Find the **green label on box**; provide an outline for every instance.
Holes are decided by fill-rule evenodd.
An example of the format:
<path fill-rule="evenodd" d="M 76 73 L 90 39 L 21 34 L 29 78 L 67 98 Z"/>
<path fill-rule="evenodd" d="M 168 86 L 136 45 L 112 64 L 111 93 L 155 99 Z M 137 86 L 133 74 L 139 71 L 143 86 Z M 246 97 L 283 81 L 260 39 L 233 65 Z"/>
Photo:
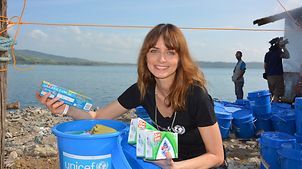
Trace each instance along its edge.
<path fill-rule="evenodd" d="M 178 158 L 178 137 L 177 133 L 168 132 L 152 131 L 147 131 L 146 134 L 146 143 L 145 158 L 149 160 L 153 160 L 164 159 L 167 157 L 165 155 L 167 151 L 168 152 L 171 154 L 172 158 Z"/>

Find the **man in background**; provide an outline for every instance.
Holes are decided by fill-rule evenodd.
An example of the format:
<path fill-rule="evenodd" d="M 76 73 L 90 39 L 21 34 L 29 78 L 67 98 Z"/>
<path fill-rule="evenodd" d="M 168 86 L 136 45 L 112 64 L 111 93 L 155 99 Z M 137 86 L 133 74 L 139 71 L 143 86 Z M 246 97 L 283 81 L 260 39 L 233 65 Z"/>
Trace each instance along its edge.
<path fill-rule="evenodd" d="M 279 102 L 284 94 L 285 90 L 284 80 L 283 73 L 283 66 L 282 59 L 288 59 L 290 56 L 288 50 L 287 50 L 285 45 L 288 43 L 287 39 L 283 40 L 283 37 L 277 37 L 268 42 L 272 45 L 271 46 L 265 56 L 264 63 L 265 74 L 267 79 L 268 85 L 268 87 L 272 95 L 272 102 Z"/>
<path fill-rule="evenodd" d="M 243 99 L 243 93 L 244 79 L 243 75 L 244 75 L 246 69 L 246 65 L 244 61 L 242 59 L 242 53 L 241 51 L 237 51 L 235 55 L 237 60 L 237 63 L 233 71 L 232 81 L 234 82 L 235 86 L 235 93 L 237 100 L 239 99 Z"/>

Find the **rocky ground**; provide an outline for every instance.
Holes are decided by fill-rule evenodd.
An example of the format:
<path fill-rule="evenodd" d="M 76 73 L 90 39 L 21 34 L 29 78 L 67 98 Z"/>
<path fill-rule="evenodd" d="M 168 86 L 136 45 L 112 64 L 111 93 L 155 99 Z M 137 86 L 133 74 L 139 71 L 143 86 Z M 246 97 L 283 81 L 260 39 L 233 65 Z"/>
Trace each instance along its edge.
<path fill-rule="evenodd" d="M 21 110 L 8 111 L 7 114 L 6 126 L 5 143 L 5 169 L 59 169 L 59 162 L 57 153 L 56 137 L 51 132 L 51 128 L 57 123 L 72 120 L 67 117 L 58 117 L 54 116 L 47 110 L 37 107 L 29 107 Z M 255 139 L 245 140 L 236 139 L 232 134 L 229 139 L 223 141 L 227 151 L 227 158 L 230 169 L 253 169 L 260 168 L 259 145 Z M 134 111 L 131 111 L 118 120 L 129 122 L 130 117 L 135 117 Z"/>

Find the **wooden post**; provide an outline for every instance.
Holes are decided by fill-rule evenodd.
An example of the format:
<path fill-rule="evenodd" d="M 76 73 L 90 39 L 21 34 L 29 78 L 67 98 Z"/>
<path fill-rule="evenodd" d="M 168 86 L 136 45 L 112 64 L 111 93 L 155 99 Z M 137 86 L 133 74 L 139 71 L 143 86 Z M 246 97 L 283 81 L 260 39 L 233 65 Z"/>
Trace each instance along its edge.
<path fill-rule="evenodd" d="M 0 164 L 0 169 L 4 169 L 4 149 L 5 143 L 4 145 L 5 139 L 5 128 L 6 108 L 6 100 L 7 80 L 7 71 L 0 71 L 0 124 L 0 136 L 1 142 L 0 146 L 1 150 Z M 1 0 L 0 7 L 0 12 L 1 16 L 7 16 L 7 0 Z M 0 70 L 7 69 L 7 62 L 0 62 Z M 0 31 L 4 30 L 7 26 L 6 23 L 2 22 L 0 24 Z M 0 57 L 6 57 L 7 53 L 8 52 L 1 52 L 0 55 Z M 0 35 L 1 36 L 7 36 L 6 32 L 4 32 L 4 33 Z"/>

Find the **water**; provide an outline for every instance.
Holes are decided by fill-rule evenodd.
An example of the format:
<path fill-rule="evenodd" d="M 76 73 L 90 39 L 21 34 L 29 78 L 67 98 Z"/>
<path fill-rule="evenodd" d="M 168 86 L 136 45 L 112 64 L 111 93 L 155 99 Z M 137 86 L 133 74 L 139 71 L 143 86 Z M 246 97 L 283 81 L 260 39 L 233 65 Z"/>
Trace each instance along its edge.
<path fill-rule="evenodd" d="M 8 74 L 8 102 L 20 101 L 22 107 L 33 106 L 42 106 L 35 98 L 35 94 L 39 89 L 42 81 L 45 80 L 67 89 L 69 89 L 92 98 L 96 107 L 101 107 L 116 99 L 119 95 L 137 80 L 136 65 L 101 66 L 78 66 L 56 65 L 17 66 L 20 67 L 32 67 L 32 69 L 24 71 L 15 70 L 10 64 Z M 208 82 L 208 89 L 212 97 L 222 100 L 231 101 L 235 101 L 234 85 L 231 80 L 232 68 L 204 68 L 203 71 Z M 244 97 L 246 98 L 248 92 L 253 91 L 267 89 L 267 83 L 262 78 L 263 69 L 247 69 L 245 76 Z"/>

